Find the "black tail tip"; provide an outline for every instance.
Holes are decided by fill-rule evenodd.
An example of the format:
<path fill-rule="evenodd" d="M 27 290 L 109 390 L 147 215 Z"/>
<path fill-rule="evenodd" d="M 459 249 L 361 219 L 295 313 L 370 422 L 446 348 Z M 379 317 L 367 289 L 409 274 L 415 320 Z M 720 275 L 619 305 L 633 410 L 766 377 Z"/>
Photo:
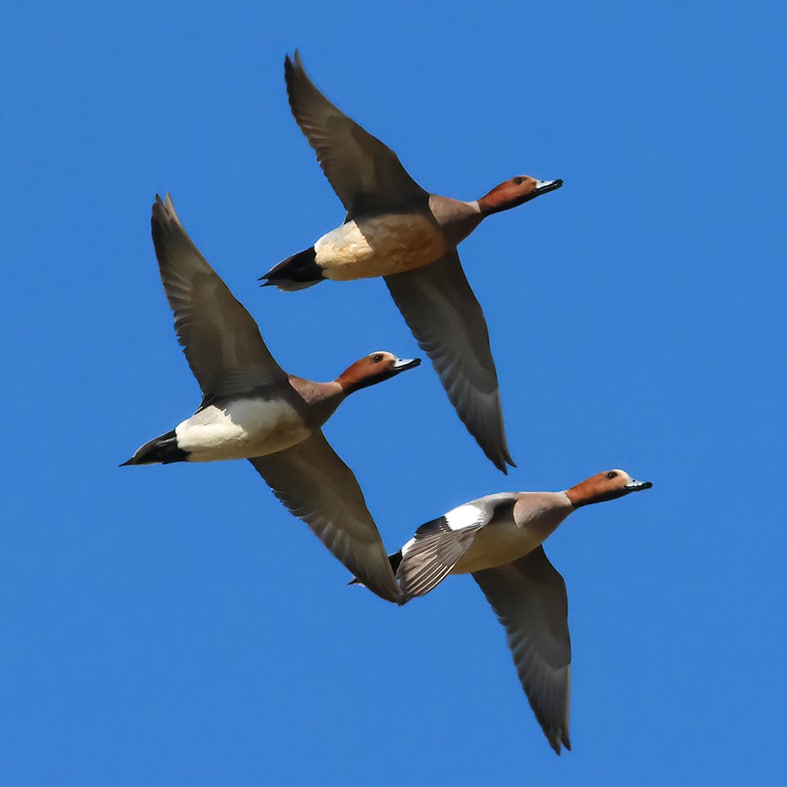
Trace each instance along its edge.
<path fill-rule="evenodd" d="M 260 281 L 267 280 L 262 286 L 276 286 L 285 291 L 292 291 L 305 288 L 317 283 L 323 279 L 322 270 L 316 262 L 316 253 L 313 246 L 282 261 L 272 268 L 265 274 L 259 278 Z"/>
<path fill-rule="evenodd" d="M 130 459 L 118 466 L 154 464 L 160 463 L 165 464 L 188 460 L 188 453 L 178 446 L 177 438 L 174 429 L 167 433 L 153 439 L 141 446 Z"/>

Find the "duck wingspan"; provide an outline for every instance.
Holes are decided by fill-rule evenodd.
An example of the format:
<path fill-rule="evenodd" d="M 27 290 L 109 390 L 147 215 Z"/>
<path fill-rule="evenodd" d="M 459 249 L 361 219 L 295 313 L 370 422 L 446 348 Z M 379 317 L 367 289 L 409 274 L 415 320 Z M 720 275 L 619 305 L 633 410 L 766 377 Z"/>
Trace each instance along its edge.
<path fill-rule="evenodd" d="M 458 255 L 455 249 L 436 262 L 419 269 L 384 277 L 393 298 L 422 349 L 429 355 L 446 391 L 460 418 L 490 460 L 503 472 L 507 472 L 506 463 L 515 466 L 507 447 L 496 371 L 490 347 L 488 332 L 483 312 L 463 272 Z"/>
<path fill-rule="evenodd" d="M 226 396 L 243 393 L 288 378 L 268 350 L 252 317 L 236 299 L 190 238 L 179 220 L 170 196 L 163 202 L 158 195 L 152 209 L 151 228 L 162 281 L 168 301 L 174 313 L 176 332 L 190 366 L 205 396 Z"/>
<path fill-rule="evenodd" d="M 249 460 L 271 488 L 274 493 L 293 515 L 303 520 L 334 556 L 368 588 L 381 597 L 395 603 L 399 601 L 400 594 L 391 565 L 376 525 L 367 507 L 359 485 L 352 471 L 333 450 L 319 429 L 306 440 L 287 450 Z"/>
<path fill-rule="evenodd" d="M 508 641 L 521 683 L 536 717 L 553 749 L 560 755 L 561 743 L 570 751 L 569 722 L 571 647 L 567 618 L 567 596 L 564 580 L 547 558 L 541 546 L 522 558 L 503 566 L 476 572 L 473 576 L 506 629 Z"/>
<path fill-rule="evenodd" d="M 414 208 L 428 203 L 428 194 L 408 174 L 393 151 L 343 113 L 319 91 L 306 74 L 299 54 L 296 50 L 293 60 L 288 55 L 285 60 L 285 76 L 290 106 L 295 118 L 316 154 L 323 171 L 348 212 L 348 219 L 369 212 L 388 211 L 403 207 Z"/>

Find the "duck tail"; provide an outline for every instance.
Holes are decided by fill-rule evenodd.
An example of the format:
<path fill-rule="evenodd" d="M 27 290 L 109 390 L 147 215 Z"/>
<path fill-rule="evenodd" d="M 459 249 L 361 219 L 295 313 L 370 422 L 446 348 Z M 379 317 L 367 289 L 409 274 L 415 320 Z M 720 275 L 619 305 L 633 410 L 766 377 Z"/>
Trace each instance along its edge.
<path fill-rule="evenodd" d="M 316 262 L 316 253 L 313 246 L 307 249 L 289 257 L 276 265 L 258 280 L 263 281 L 262 286 L 275 286 L 284 291 L 296 291 L 313 285 L 324 279 L 321 268 Z"/>
<path fill-rule="evenodd" d="M 153 439 L 141 446 L 130 459 L 120 465 L 121 466 L 153 464 L 158 463 L 164 464 L 188 460 L 188 453 L 178 446 L 176 434 L 174 430 L 167 433 Z"/>

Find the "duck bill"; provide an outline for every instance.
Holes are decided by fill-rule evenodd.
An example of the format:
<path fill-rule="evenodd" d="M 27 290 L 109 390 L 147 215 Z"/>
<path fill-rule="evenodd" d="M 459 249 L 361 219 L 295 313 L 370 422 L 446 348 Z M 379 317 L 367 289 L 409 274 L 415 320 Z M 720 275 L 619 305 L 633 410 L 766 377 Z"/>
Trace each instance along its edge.
<path fill-rule="evenodd" d="M 555 180 L 543 181 L 538 181 L 536 186 L 526 197 L 525 201 L 529 201 L 549 192 L 553 191 L 562 187 L 563 183 L 562 179 L 553 179 Z"/>
<path fill-rule="evenodd" d="M 422 363 L 420 358 L 410 359 L 398 358 L 391 367 L 391 371 L 396 374 L 418 366 Z"/>
<path fill-rule="evenodd" d="M 626 492 L 634 492 L 641 491 L 646 489 L 650 489 L 653 485 L 652 483 L 647 481 L 643 482 L 633 480 L 624 487 Z"/>

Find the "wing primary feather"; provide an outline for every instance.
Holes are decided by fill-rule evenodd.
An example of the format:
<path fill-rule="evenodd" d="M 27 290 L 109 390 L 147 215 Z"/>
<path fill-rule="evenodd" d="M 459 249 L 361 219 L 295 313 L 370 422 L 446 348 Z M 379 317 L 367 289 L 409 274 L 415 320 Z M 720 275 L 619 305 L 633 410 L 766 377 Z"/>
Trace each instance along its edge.
<path fill-rule="evenodd" d="M 275 495 L 293 515 L 303 520 L 328 549 L 365 586 L 384 599 L 399 604 L 401 595 L 393 570 L 376 525 L 368 509 L 359 485 L 353 473 L 331 448 L 321 431 L 317 430 L 308 439 L 289 449 L 271 455 L 252 458 L 250 462 L 270 486 Z"/>
<path fill-rule="evenodd" d="M 567 598 L 564 581 L 548 560 L 541 546 L 526 556 L 506 565 L 472 573 L 474 577 L 505 629 L 509 645 L 520 681 L 534 713 L 551 747 L 560 755 L 561 744 L 570 750 L 569 719 L 571 651 L 567 617 Z"/>
<path fill-rule="evenodd" d="M 507 465 L 515 466 L 507 446 L 496 370 L 490 347 L 487 325 L 481 308 L 462 270 L 457 252 L 453 250 L 435 263 L 410 271 L 384 277 L 390 293 L 423 351 L 430 357 L 449 398 L 461 420 L 487 456 L 502 472 L 507 473 Z"/>

